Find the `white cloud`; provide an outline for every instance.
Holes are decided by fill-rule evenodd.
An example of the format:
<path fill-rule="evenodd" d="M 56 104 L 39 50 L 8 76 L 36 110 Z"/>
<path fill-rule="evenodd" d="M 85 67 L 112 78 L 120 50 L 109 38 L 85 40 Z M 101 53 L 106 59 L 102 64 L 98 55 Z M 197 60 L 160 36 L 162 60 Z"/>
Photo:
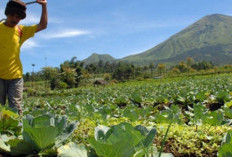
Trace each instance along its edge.
<path fill-rule="evenodd" d="M 34 48 L 35 47 L 39 47 L 39 46 L 33 39 L 29 39 L 31 40 L 28 40 L 23 44 L 21 49 L 23 50 L 28 49 Z"/>
<path fill-rule="evenodd" d="M 40 36 L 44 38 L 46 39 L 57 38 L 63 38 L 74 37 L 82 35 L 92 34 L 88 31 L 80 30 L 62 30 L 64 31 L 57 32 L 53 31 L 55 32 L 48 34 L 50 33 L 47 33 Z"/>

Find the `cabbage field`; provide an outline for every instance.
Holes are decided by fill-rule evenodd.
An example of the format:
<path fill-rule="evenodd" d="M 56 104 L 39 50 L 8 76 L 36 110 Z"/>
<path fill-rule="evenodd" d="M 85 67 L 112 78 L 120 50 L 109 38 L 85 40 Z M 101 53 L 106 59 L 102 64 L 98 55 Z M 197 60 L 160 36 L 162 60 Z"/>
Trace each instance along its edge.
<path fill-rule="evenodd" d="M 134 81 L 103 86 L 93 87 L 81 87 L 74 89 L 54 91 L 41 91 L 39 96 L 33 97 L 27 97 L 27 93 L 24 94 L 24 116 L 20 117 L 8 108 L 4 107 L 0 107 L 0 152 L 1 156 L 35 156 L 90 157 L 149 157 L 168 156 L 186 157 L 203 156 L 212 157 L 216 156 L 225 157 L 232 157 L 232 74 L 219 74 L 211 75 L 186 77 L 164 78 L 154 80 Z"/>

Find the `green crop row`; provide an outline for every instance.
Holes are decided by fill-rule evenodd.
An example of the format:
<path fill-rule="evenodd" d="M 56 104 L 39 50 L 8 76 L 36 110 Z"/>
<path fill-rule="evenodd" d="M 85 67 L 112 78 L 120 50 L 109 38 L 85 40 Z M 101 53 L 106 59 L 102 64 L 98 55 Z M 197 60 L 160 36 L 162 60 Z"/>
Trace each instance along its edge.
<path fill-rule="evenodd" d="M 232 74 L 215 75 L 153 80 L 141 81 L 135 81 L 106 86 L 81 88 L 58 91 L 43 91 L 36 97 L 25 97 L 23 106 L 24 110 L 24 115 L 28 115 L 49 111 L 52 115 L 68 116 L 67 121 L 78 121 L 77 128 L 73 130 L 73 134 L 66 139 L 74 143 L 66 145 L 69 148 L 77 148 L 89 152 L 89 146 L 95 149 L 94 152 L 100 156 L 104 156 L 100 150 L 107 146 L 101 145 L 110 142 L 106 140 L 97 146 L 95 146 L 99 141 L 96 140 L 96 128 L 103 125 L 108 127 L 108 130 L 104 132 L 102 138 L 110 137 L 105 134 L 111 127 L 127 125 L 131 128 L 140 125 L 149 128 L 156 128 L 157 131 L 153 145 L 160 151 L 162 147 L 164 152 L 171 153 L 175 156 L 215 156 L 219 153 L 227 152 L 230 145 L 229 132 L 227 135 L 228 140 L 222 144 L 223 138 L 226 133 L 231 130 L 232 118 Z M 8 132 L 20 132 L 16 127 L 9 127 Z M 170 126 L 166 139 L 166 143 L 162 145 L 168 126 Z M 132 146 L 138 150 L 141 148 L 138 143 L 138 147 Z M 145 150 L 145 154 L 151 151 L 150 147 L 149 150 Z M 76 144 L 86 145 L 80 147 Z M 112 147 L 116 143 L 111 143 Z M 95 137 L 95 142 L 92 137 Z"/>

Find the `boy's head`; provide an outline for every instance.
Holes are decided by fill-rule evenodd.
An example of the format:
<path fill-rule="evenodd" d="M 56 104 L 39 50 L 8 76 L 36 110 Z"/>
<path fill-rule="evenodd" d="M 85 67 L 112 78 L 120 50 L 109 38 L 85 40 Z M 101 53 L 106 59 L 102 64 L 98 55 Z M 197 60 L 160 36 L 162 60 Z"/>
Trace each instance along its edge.
<path fill-rule="evenodd" d="M 23 2 L 19 0 L 10 0 L 7 4 L 6 6 L 5 13 L 6 16 L 15 14 L 19 15 L 21 19 L 24 19 L 26 16 L 26 4 Z"/>

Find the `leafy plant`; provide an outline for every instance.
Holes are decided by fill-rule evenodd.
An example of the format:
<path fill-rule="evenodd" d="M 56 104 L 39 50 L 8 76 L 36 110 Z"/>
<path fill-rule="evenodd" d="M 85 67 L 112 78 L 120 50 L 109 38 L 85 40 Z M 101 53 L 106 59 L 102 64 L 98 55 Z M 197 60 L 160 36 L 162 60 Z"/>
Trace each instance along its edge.
<path fill-rule="evenodd" d="M 220 91 L 216 93 L 216 100 L 219 102 L 223 102 L 221 103 L 228 102 L 230 100 L 230 96 L 228 92 L 222 91 Z"/>
<path fill-rule="evenodd" d="M 231 157 L 232 155 L 232 148 L 231 150 L 232 146 L 232 131 L 229 131 L 225 136 L 223 140 L 221 148 L 219 149 L 218 156 L 221 157 Z"/>
<path fill-rule="evenodd" d="M 5 141 L 5 145 L 9 146 L 10 150 L 10 151 L 5 149 L 5 151 L 13 155 L 15 155 L 41 153 L 55 146 L 55 147 L 59 147 L 71 134 L 75 129 L 76 127 L 76 123 L 74 123 L 68 124 L 67 117 L 65 116 L 59 117 L 54 115 L 48 114 L 47 115 L 43 115 L 36 117 L 31 116 L 33 115 L 26 115 L 23 119 L 23 127 L 22 138 L 16 138 L 9 140 Z"/>
<path fill-rule="evenodd" d="M 10 140 L 16 138 L 13 136 L 10 137 L 6 135 L 0 135 L 0 150 L 4 152 L 10 152 L 10 146 L 9 146 L 5 143 L 8 142 Z"/>
<path fill-rule="evenodd" d="M 167 123 L 165 124 L 176 123 L 181 124 L 182 122 L 181 116 L 181 112 L 180 108 L 176 105 L 172 105 L 170 108 L 166 107 L 165 106 L 166 110 L 161 111 L 159 114 L 155 115 L 155 119 L 157 123 Z"/>
<path fill-rule="evenodd" d="M 211 125 L 214 126 L 218 126 L 223 124 L 224 120 L 224 113 L 223 115 L 222 111 L 218 110 L 216 111 L 210 112 L 205 116 L 207 116 L 206 119 L 206 123 Z"/>
<path fill-rule="evenodd" d="M 123 112 L 123 115 L 128 118 L 132 121 L 135 121 L 139 119 L 140 117 L 139 113 L 137 108 L 132 105 L 128 105 L 128 107 L 127 105 Z"/>
<path fill-rule="evenodd" d="M 0 105 L 0 134 L 5 134 L 3 133 L 13 135 L 19 135 L 21 131 L 21 126 L 19 126 L 19 115 L 9 109 L 5 108 Z"/>
<path fill-rule="evenodd" d="M 88 139 L 89 142 L 96 152 L 98 156 L 106 157 L 110 156 L 111 157 L 133 157 L 131 156 L 141 157 L 145 155 L 148 156 L 150 151 L 151 150 L 153 141 L 156 134 L 156 129 L 154 128 L 149 131 L 144 127 L 140 125 L 140 126 L 133 127 L 131 124 L 125 122 L 117 125 L 111 127 L 111 128 L 103 126 L 99 126 L 95 128 L 95 138 L 92 138 L 94 137 Z"/>
<path fill-rule="evenodd" d="M 201 125 L 203 124 L 206 117 L 207 116 L 205 116 L 208 111 L 205 105 L 201 104 L 194 104 L 193 107 L 194 108 L 192 108 L 188 106 L 189 111 L 185 111 L 185 112 L 189 117 L 190 115 L 190 120 L 189 124 L 191 125 L 191 124 L 200 126 Z"/>
<path fill-rule="evenodd" d="M 88 157 L 88 154 L 86 149 L 84 145 L 78 145 L 74 143 L 70 142 L 72 143 L 68 143 L 67 145 L 62 146 L 59 148 L 58 149 L 58 156 L 61 157 Z"/>

